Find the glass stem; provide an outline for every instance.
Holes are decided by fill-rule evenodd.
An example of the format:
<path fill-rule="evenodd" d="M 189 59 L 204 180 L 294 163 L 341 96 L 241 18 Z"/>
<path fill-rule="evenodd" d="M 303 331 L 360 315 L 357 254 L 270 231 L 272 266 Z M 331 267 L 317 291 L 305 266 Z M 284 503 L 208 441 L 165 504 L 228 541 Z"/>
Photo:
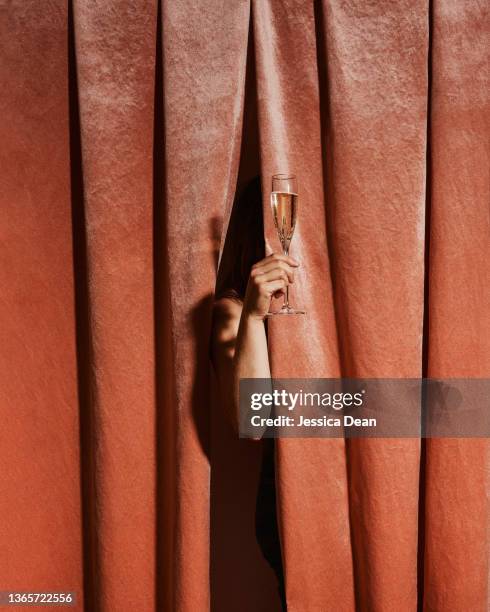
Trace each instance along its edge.
<path fill-rule="evenodd" d="M 289 285 L 287 285 L 284 297 L 284 302 L 282 307 L 283 311 L 289 309 Z M 284 248 L 283 251 L 284 255 L 288 256 L 289 254 L 289 248 Z"/>

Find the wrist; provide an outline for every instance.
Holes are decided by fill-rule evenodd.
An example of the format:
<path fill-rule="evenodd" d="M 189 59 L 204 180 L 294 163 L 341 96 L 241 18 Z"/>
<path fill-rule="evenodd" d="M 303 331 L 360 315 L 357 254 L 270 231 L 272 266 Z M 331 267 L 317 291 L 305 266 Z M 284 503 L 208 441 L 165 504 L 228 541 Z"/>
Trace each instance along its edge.
<path fill-rule="evenodd" d="M 265 315 L 251 311 L 249 311 L 245 309 L 242 315 L 246 322 L 252 325 L 263 325 L 265 317 Z"/>

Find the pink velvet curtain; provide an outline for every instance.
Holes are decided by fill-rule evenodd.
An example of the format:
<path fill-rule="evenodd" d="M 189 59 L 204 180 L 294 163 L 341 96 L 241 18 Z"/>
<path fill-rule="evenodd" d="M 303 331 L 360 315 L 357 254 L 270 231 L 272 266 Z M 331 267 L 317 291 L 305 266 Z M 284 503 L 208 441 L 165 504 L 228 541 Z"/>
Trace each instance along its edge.
<path fill-rule="evenodd" d="M 208 349 L 211 310 L 217 262 L 236 185 L 260 168 L 266 190 L 272 172 L 293 169 L 300 178 L 301 202 L 294 254 L 303 262 L 293 299 L 307 310 L 308 317 L 270 322 L 272 373 L 298 377 L 490 377 L 490 251 L 488 5 L 483 1 L 423 0 L 251 0 L 131 0 L 16 0 L 0 4 L 1 76 L 1 299 L 0 404 L 2 415 L 0 498 L 0 589 L 77 591 L 77 610 L 264 611 L 279 609 L 271 572 L 260 555 L 252 528 L 261 447 L 229 433 L 213 395 Z M 289 612 L 348 611 L 486 612 L 489 606 L 489 532 L 490 448 L 488 440 L 288 440 L 277 444 L 278 508 Z M 266 236 L 277 247 L 266 201 Z"/>

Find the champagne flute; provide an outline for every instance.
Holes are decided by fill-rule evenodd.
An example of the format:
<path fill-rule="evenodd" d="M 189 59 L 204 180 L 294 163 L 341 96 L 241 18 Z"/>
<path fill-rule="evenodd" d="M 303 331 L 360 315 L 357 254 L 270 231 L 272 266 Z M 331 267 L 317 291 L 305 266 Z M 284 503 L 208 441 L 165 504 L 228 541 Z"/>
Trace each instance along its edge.
<path fill-rule="evenodd" d="M 272 179 L 271 206 L 275 225 L 284 254 L 289 256 L 289 250 L 295 227 L 297 214 L 298 198 L 298 194 L 297 179 L 295 175 L 289 174 L 274 174 Z M 287 286 L 284 298 L 284 302 L 280 310 L 269 312 L 267 316 L 280 315 L 284 315 L 305 314 L 305 311 L 296 309 L 290 306 L 289 301 L 289 286 Z"/>

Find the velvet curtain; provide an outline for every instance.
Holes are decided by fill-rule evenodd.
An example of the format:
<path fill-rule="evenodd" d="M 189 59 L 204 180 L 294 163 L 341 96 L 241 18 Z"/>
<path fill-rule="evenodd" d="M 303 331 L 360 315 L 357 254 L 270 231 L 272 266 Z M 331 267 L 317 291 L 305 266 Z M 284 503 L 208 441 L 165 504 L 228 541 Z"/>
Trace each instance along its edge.
<path fill-rule="evenodd" d="M 434 0 L 251 0 L 132 0 L 15 0 L 0 4 L 1 78 L 1 365 L 0 589 L 77 591 L 79 610 L 268 611 L 279 609 L 272 574 L 259 553 L 253 534 L 254 499 L 261 446 L 235 439 L 225 426 L 214 395 L 208 352 L 211 310 L 218 257 L 237 183 L 260 168 L 265 188 L 264 216 L 268 241 L 277 248 L 267 203 L 268 178 L 274 171 L 293 170 L 300 176 L 301 203 L 293 250 L 302 265 L 293 300 L 307 310 L 307 317 L 270 323 L 272 373 L 279 376 L 490 377 L 490 254 L 488 6 L 484 1 Z M 278 511 L 289 611 L 486 611 L 489 605 L 489 510 L 490 448 L 487 440 L 288 440 L 277 443 Z"/>

